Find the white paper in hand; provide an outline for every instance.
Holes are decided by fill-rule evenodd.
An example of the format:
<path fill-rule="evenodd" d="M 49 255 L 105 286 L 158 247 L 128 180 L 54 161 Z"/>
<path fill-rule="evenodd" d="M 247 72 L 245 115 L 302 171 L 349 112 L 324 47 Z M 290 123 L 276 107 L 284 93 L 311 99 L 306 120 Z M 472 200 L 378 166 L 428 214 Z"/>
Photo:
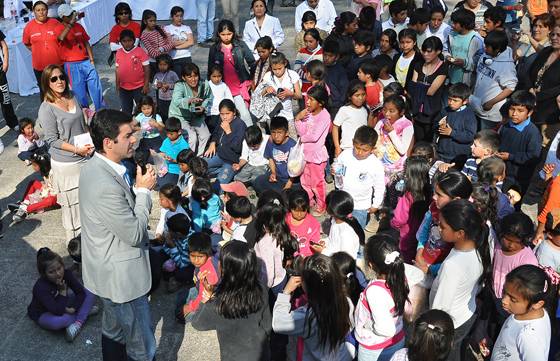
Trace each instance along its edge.
<path fill-rule="evenodd" d="M 87 145 L 89 145 L 93 146 L 93 142 L 90 134 L 88 133 L 84 133 L 79 135 L 74 136 L 74 145 L 77 147 L 83 147 Z"/>

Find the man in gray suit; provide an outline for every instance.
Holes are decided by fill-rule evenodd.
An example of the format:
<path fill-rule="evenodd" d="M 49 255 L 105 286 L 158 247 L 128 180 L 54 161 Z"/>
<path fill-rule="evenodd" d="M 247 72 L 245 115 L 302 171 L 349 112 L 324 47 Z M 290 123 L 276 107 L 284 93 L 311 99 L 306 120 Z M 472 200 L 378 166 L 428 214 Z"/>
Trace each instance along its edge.
<path fill-rule="evenodd" d="M 80 210 L 83 219 L 82 228 L 82 267 L 84 284 L 87 289 L 101 298 L 103 305 L 102 334 L 102 351 L 104 360 L 123 360 L 150 361 L 154 358 L 156 347 L 147 295 L 151 285 L 151 275 L 148 254 L 148 221 L 152 203 L 150 193 L 156 183 L 155 171 L 149 167 L 145 175 L 138 167 L 134 191 L 129 175 L 121 161 L 132 156 L 133 145 L 136 141 L 131 125 L 131 115 L 115 110 L 106 109 L 97 112 L 92 121 L 91 134 L 96 151 L 94 155 L 81 170 L 79 188 Z"/>

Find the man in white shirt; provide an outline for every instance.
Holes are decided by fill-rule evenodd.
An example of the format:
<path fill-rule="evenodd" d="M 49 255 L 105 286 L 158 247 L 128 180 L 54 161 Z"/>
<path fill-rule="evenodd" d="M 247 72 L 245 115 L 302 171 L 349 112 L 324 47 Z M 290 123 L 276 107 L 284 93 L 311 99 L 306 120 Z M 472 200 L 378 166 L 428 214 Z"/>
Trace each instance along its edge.
<path fill-rule="evenodd" d="M 302 20 L 303 14 L 307 11 L 313 11 L 316 15 L 317 19 L 317 23 L 316 27 L 325 31 L 330 32 L 334 26 L 334 22 L 337 16 L 335 8 L 331 0 L 306 0 L 297 6 L 295 13 L 295 29 L 298 34 L 302 29 Z"/>

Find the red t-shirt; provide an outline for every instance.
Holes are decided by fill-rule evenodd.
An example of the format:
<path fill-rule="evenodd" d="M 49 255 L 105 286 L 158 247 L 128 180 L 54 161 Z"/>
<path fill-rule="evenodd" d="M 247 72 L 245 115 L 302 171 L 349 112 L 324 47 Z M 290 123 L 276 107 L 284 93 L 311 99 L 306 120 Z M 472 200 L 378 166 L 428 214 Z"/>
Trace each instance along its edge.
<path fill-rule="evenodd" d="M 139 47 L 135 47 L 129 53 L 122 49 L 117 50 L 115 62 L 119 78 L 119 82 L 118 87 L 127 90 L 137 89 L 144 86 L 144 65 L 149 65 L 149 57 L 143 49 Z"/>
<path fill-rule="evenodd" d="M 82 61 L 89 58 L 86 48 L 86 44 L 90 39 L 90 38 L 83 26 L 76 22 L 69 31 L 64 41 L 60 42 L 60 57 L 63 62 L 69 62 Z M 64 23 L 59 23 L 55 29 L 57 36 L 58 36 L 64 31 L 65 27 Z"/>
<path fill-rule="evenodd" d="M 379 81 L 376 82 L 370 85 L 366 85 L 366 101 L 367 105 L 371 108 L 375 108 L 380 102 L 380 95 L 382 90 L 382 86 Z"/>
<path fill-rule="evenodd" d="M 32 67 L 38 71 L 42 71 L 47 66 L 51 64 L 56 64 L 60 65 L 62 62 L 59 53 L 59 44 L 55 28 L 59 23 L 56 19 L 50 19 L 44 23 L 39 23 L 34 19 L 28 23 L 24 29 L 22 41 L 27 46 L 31 46 L 32 58 Z"/>
<path fill-rule="evenodd" d="M 130 21 L 127 26 L 122 26 L 124 25 L 118 24 L 114 25 L 111 30 L 109 36 L 109 42 L 112 43 L 120 43 L 120 35 L 123 30 L 127 29 L 132 30 L 136 38 L 140 38 L 141 32 L 141 26 L 137 22 L 131 21 Z"/>

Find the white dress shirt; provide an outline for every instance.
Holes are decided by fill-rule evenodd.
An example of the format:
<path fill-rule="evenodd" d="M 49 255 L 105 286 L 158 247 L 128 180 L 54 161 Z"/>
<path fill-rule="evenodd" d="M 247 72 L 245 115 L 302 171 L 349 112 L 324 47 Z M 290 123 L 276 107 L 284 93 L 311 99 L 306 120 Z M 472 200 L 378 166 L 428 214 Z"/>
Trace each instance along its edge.
<path fill-rule="evenodd" d="M 252 50 L 256 60 L 259 58 L 257 51 L 254 48 L 258 39 L 265 36 L 269 36 L 272 40 L 273 44 L 276 49 L 284 42 L 285 36 L 280 22 L 278 18 L 265 14 L 265 16 L 261 27 L 259 28 L 256 18 L 246 21 L 243 35 L 243 39 L 247 46 Z"/>
<path fill-rule="evenodd" d="M 297 6 L 295 13 L 295 29 L 298 34 L 302 29 L 302 18 L 304 13 L 308 11 L 312 11 L 316 14 L 317 22 L 316 27 L 321 29 L 329 33 L 332 29 L 337 15 L 335 8 L 331 0 L 320 0 L 316 8 L 310 8 L 306 0 Z"/>

